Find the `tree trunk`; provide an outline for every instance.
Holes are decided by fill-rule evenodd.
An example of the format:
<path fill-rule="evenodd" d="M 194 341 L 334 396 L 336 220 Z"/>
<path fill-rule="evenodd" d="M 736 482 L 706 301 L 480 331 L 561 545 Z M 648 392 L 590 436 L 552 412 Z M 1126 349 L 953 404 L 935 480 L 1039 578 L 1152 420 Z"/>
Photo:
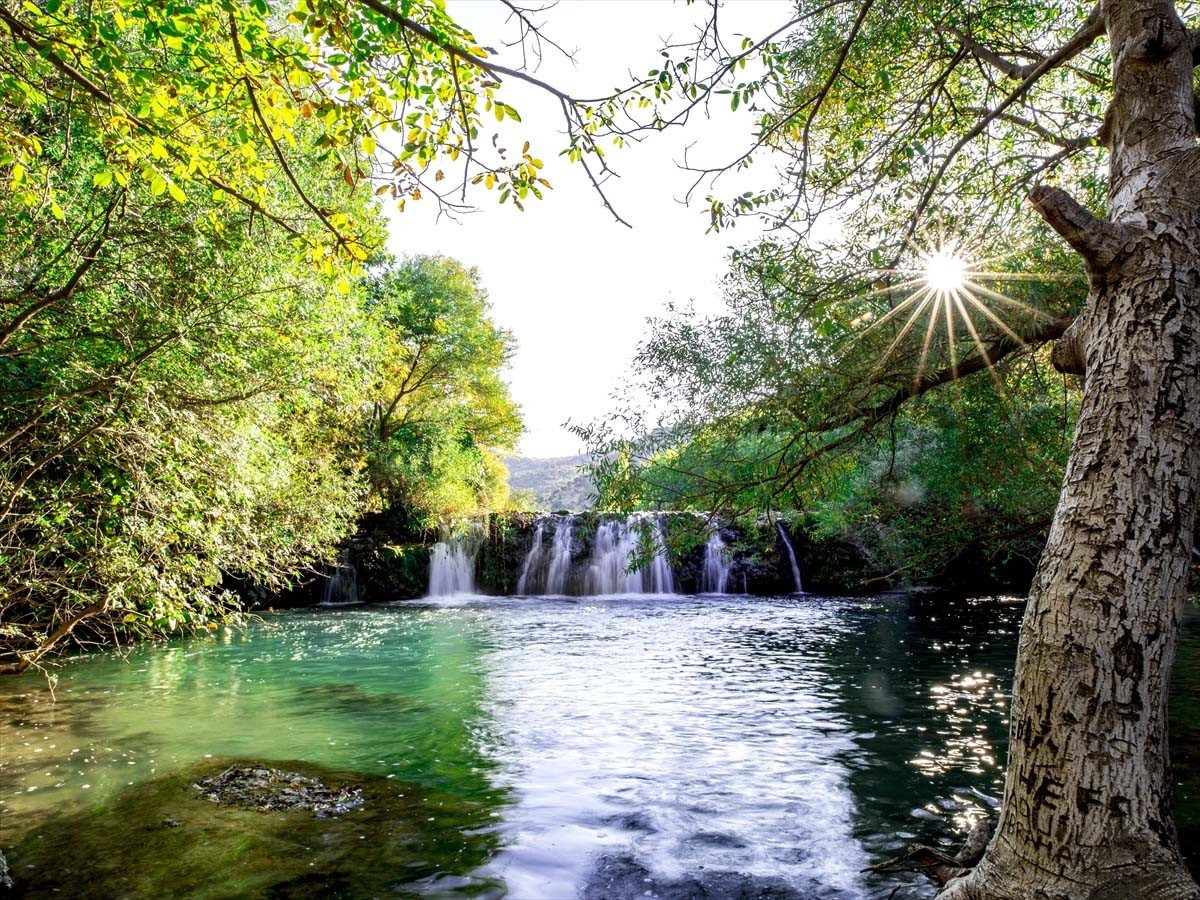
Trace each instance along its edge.
<path fill-rule="evenodd" d="M 1092 283 L 1087 307 L 1054 356 L 1058 366 L 1085 374 L 1084 398 L 1060 501 L 1022 625 L 1011 714 L 1011 741 L 1003 808 L 997 834 L 975 870 L 950 882 L 942 896 L 960 900 L 1125 900 L 1129 898 L 1200 898 L 1200 891 L 1181 863 L 1172 811 L 1172 785 L 1167 744 L 1167 698 L 1193 549 L 1200 478 L 1200 165 L 1192 87 L 1193 43 L 1169 0 L 1104 0 L 1103 15 L 1114 59 L 1114 97 L 1103 134 L 1112 156 L 1107 221 L 1095 219 L 1061 191 L 1041 187 L 1030 198 L 1049 222 L 1086 259 Z"/>

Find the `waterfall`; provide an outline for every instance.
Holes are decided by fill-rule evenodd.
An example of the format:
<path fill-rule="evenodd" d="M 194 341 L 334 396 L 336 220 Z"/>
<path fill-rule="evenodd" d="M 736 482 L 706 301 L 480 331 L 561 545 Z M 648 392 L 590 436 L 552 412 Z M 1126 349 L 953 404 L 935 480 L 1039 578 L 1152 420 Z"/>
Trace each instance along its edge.
<path fill-rule="evenodd" d="M 342 548 L 339 552 L 337 561 L 327 579 L 323 596 L 322 605 L 334 605 L 358 602 L 357 570 L 350 560 L 350 554 L 348 548 Z"/>
<path fill-rule="evenodd" d="M 586 594 L 593 595 L 628 593 L 675 593 L 674 576 L 668 560 L 661 523 L 657 518 L 650 520 L 650 539 L 654 554 L 648 566 L 627 571 L 630 562 L 637 552 L 641 530 L 645 526 L 646 517 L 634 515 L 628 522 L 608 521 L 597 526 L 592 556 L 586 579 Z"/>
<path fill-rule="evenodd" d="M 702 593 L 711 593 L 722 594 L 726 593 L 731 569 L 731 561 L 725 550 L 725 545 L 718 530 L 713 531 L 706 543 L 700 589 Z"/>
<path fill-rule="evenodd" d="M 573 523 L 569 517 L 563 517 L 557 521 L 552 544 L 551 557 L 545 593 L 551 595 L 560 595 L 566 593 L 566 583 L 571 561 Z"/>
<path fill-rule="evenodd" d="M 475 592 L 475 559 L 483 540 L 477 523 L 467 534 L 451 536 L 433 545 L 430 558 L 430 596 L 449 596 L 459 594 L 470 594 Z"/>
<path fill-rule="evenodd" d="M 781 521 L 777 521 L 777 527 L 786 550 L 789 559 L 795 587 L 795 593 L 803 593 L 802 583 L 800 569 L 794 551 L 792 544 L 788 537 Z"/>
<path fill-rule="evenodd" d="M 557 596 L 582 593 L 587 596 L 633 593 L 676 593 L 676 579 L 669 563 L 662 520 L 643 514 L 633 514 L 626 520 L 606 519 L 596 524 L 591 554 L 583 572 L 577 564 L 573 569 L 573 555 L 577 548 L 578 519 L 570 516 L 543 517 L 537 521 L 530 548 L 523 562 L 517 584 L 517 594 L 529 596 Z M 643 535 L 649 542 L 651 557 L 642 567 L 627 572 L 630 562 L 639 552 Z M 722 586 L 727 582 L 729 565 L 725 562 L 725 577 L 719 582 Z M 553 531 L 547 548 L 546 534 L 550 529 L 553 518 Z"/>
<path fill-rule="evenodd" d="M 531 548 L 524 562 L 518 579 L 516 591 L 518 595 L 526 595 L 532 586 L 531 573 L 536 579 L 544 554 L 542 543 L 544 534 L 544 524 L 540 519 L 536 526 L 532 541 Z"/>

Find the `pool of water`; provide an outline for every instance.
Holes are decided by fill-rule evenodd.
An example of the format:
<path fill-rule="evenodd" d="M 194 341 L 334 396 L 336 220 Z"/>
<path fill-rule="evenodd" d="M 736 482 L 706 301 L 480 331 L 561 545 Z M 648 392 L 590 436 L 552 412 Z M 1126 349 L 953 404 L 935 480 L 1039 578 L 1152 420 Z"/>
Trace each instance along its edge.
<path fill-rule="evenodd" d="M 75 659 L 61 669 L 54 693 L 35 676 L 0 682 L 0 843 L 29 896 L 504 896 L 519 898 L 733 897 L 822 898 L 927 897 L 934 892 L 914 875 L 867 875 L 861 871 L 917 840 L 952 848 L 1002 792 L 1009 687 L 1021 607 L 987 601 L 923 606 L 900 596 L 864 599 L 631 596 L 608 598 L 464 598 L 442 602 L 321 608 L 273 614 L 247 630 Z M 188 788 L 194 772 L 232 760 L 295 761 L 370 782 L 376 803 L 391 803 L 386 821 L 355 812 L 339 823 L 255 836 L 252 849 L 231 843 L 230 832 L 267 827 L 266 812 L 218 822 Z M 1195 705 L 1198 635 L 1186 636 L 1180 671 L 1189 710 Z M 73 854 L 122 857 L 119 866 L 61 866 Z M 1179 812 L 1190 841 L 1193 793 L 1184 792 Z M 238 880 L 239 859 L 254 860 L 254 879 Z"/>

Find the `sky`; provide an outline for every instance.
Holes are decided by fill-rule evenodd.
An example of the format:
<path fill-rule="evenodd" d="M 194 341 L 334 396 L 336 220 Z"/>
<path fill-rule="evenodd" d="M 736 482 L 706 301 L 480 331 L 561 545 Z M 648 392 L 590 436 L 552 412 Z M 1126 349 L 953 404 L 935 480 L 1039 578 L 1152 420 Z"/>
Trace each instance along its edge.
<path fill-rule="evenodd" d="M 749 114 L 727 111 L 608 155 L 620 177 L 604 185 L 611 202 L 633 228 L 614 222 L 580 168 L 555 155 L 564 144 L 557 101 L 510 79 L 501 94 L 522 113 L 521 133 L 545 162 L 543 173 L 554 187 L 542 202 L 531 200 L 523 214 L 481 190 L 473 197 L 478 209 L 457 222 L 436 217 L 434 203 L 408 203 L 404 213 L 391 212 L 389 248 L 398 255 L 443 253 L 477 268 L 492 305 L 494 321 L 515 333 L 518 347 L 506 376 L 527 427 L 518 452 L 534 457 L 571 455 L 584 449 L 563 423 L 596 421 L 613 407 L 612 394 L 624 381 L 647 318 L 661 312 L 668 301 L 692 301 L 703 313 L 721 310 L 720 280 L 731 245 L 749 242 L 757 232 L 750 223 L 720 234 L 706 234 L 705 189 L 689 208 L 680 202 L 694 178 L 677 166 L 688 146 L 692 162 L 723 163 L 747 146 L 753 123 Z M 596 97 L 628 79 L 628 71 L 642 72 L 654 67 L 665 37 L 688 37 L 704 7 L 666 0 L 564 0 L 545 15 L 547 33 L 575 55 L 573 63 L 549 51 L 536 75 L 569 91 Z M 520 55 L 505 51 L 496 35 L 510 34 L 501 5 L 493 0 L 450 0 L 449 11 L 484 44 L 502 50 L 496 60 L 514 66 Z M 760 35 L 789 16 L 791 0 L 728 0 L 721 13 L 724 32 Z M 731 181 L 718 185 L 722 192 L 734 187 Z"/>

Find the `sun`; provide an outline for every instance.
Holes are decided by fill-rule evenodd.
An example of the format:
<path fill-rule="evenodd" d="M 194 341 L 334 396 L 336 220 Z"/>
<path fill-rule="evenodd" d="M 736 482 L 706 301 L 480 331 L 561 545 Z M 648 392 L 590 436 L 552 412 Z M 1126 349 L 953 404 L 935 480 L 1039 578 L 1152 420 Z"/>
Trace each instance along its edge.
<path fill-rule="evenodd" d="M 1004 257 L 981 258 L 972 251 L 969 239 L 941 234 L 923 246 L 919 240 L 906 240 L 913 253 L 911 266 L 872 270 L 878 279 L 875 288 L 863 296 L 887 295 L 889 308 L 879 316 L 867 309 L 853 321 L 856 342 L 885 328 L 890 331 L 890 341 L 880 354 L 875 369 L 880 372 L 892 355 L 913 334 L 920 349 L 913 384 L 918 384 L 925 375 L 927 362 L 943 353 L 947 356 L 952 377 L 957 379 L 959 354 L 969 343 L 995 378 L 992 360 L 996 338 L 985 333 L 994 329 L 1005 340 L 1022 346 L 1025 341 L 1006 319 L 1013 318 L 1013 325 L 1036 318 L 1049 319 L 1051 314 L 1006 295 L 993 283 L 1023 280 L 1046 280 L 1049 276 L 1009 271 L 991 271 L 986 268 Z"/>
<path fill-rule="evenodd" d="M 923 274 L 924 280 L 929 289 L 938 294 L 955 295 L 962 291 L 966 285 L 966 279 L 969 263 L 955 252 L 953 248 L 943 247 L 925 256 Z"/>

